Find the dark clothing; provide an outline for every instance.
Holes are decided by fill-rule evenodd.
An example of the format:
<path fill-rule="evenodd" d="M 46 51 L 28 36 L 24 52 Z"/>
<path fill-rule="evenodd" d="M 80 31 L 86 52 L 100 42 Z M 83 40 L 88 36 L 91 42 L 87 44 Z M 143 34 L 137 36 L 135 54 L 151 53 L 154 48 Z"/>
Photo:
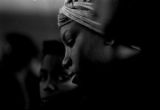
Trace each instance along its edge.
<path fill-rule="evenodd" d="M 48 97 L 48 101 L 44 103 L 41 103 L 41 110 L 52 110 L 50 109 L 59 110 L 63 109 L 68 110 L 76 110 L 80 108 L 78 107 L 85 106 L 82 104 L 84 104 L 83 100 L 83 96 L 80 88 L 76 88 L 78 89 L 75 89 L 71 91 L 66 92 L 55 95 L 49 98 Z"/>
<path fill-rule="evenodd" d="M 40 106 L 40 97 L 39 88 L 40 90 L 39 85 L 39 78 L 36 76 L 35 75 L 31 70 L 29 71 L 28 72 L 26 78 L 26 83 L 25 81 L 26 91 L 27 89 L 26 93 L 27 91 L 29 98 L 28 96 L 29 100 L 29 110 L 33 110 L 37 109 L 38 110 Z"/>
<path fill-rule="evenodd" d="M 135 108 L 133 109 L 142 108 L 140 109 L 147 108 L 154 108 L 157 102 L 155 100 L 157 96 L 155 95 L 156 91 L 155 87 L 156 83 L 156 81 L 154 81 L 154 75 L 153 77 L 154 72 L 150 66 L 147 62 L 147 58 L 146 58 L 141 54 L 126 60 L 116 61 L 107 65 L 106 66 L 106 71 L 98 71 L 100 72 L 96 74 L 101 76 L 101 78 L 97 76 L 94 81 L 88 80 L 89 83 L 91 81 L 90 85 L 91 89 L 88 89 L 87 94 L 88 92 L 88 99 L 85 101 L 83 108 L 94 108 L 101 109 L 99 108 L 106 109 L 111 109 L 109 108 L 116 109 L 121 109 L 119 108 L 126 109 L 130 109 Z M 93 75 L 92 78 L 93 80 Z"/>
<path fill-rule="evenodd" d="M 150 106 L 148 102 L 150 98 L 151 96 L 152 98 L 152 94 L 149 93 L 153 90 L 151 90 L 152 83 L 151 82 L 152 78 L 150 76 L 152 73 L 146 63 L 145 58 L 142 57 L 144 56 L 140 54 L 140 55 L 132 57 L 132 58 L 117 62 L 117 61 L 111 65 L 110 64 L 108 73 L 112 73 L 107 77 L 108 83 L 109 91 L 111 95 L 109 95 L 110 99 L 114 102 L 116 103 L 123 108 L 123 107 L 136 108 L 143 108 L 145 105 L 145 107 Z"/>
<path fill-rule="evenodd" d="M 10 73 L 7 72 L 7 73 L 1 71 L 1 74 L 4 74 L 0 76 L 4 79 L 1 79 L 0 83 L 1 83 L 1 107 L 4 109 L 12 109 L 10 108 L 15 109 L 24 110 L 25 102 L 23 91 L 22 91 L 20 83 L 19 83 L 15 77 L 10 75 L 11 76 L 6 76 Z"/>

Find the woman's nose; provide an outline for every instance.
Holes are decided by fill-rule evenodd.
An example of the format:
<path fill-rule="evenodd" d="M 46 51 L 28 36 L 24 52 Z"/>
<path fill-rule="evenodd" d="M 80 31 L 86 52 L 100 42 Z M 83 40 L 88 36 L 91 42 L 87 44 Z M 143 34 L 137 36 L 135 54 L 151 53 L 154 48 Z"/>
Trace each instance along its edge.
<path fill-rule="evenodd" d="M 71 58 L 64 58 L 62 62 L 62 64 L 65 69 L 70 69 L 68 68 L 72 65 L 72 61 Z"/>

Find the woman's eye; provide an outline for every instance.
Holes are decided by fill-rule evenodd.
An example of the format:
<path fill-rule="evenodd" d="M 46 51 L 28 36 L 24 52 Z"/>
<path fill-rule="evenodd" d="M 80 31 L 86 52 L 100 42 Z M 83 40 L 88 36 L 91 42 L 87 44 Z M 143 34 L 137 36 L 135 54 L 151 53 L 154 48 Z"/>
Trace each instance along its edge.
<path fill-rule="evenodd" d="M 74 44 L 75 40 L 73 39 L 69 39 L 66 43 L 66 45 L 72 47 Z"/>
<path fill-rule="evenodd" d="M 75 42 L 76 34 L 75 32 L 66 31 L 63 38 L 64 41 L 67 46 L 72 47 L 73 46 Z"/>

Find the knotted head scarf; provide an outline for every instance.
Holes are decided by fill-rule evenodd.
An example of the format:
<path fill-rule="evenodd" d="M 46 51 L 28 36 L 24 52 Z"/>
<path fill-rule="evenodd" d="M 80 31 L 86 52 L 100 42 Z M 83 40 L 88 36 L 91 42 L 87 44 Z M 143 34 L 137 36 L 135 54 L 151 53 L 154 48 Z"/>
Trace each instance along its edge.
<path fill-rule="evenodd" d="M 97 17 L 95 13 L 95 7 L 94 9 L 95 5 L 94 7 L 95 0 L 65 0 L 64 6 L 60 9 L 58 16 L 58 26 L 61 27 L 73 21 L 75 21 L 84 26 L 92 30 L 101 34 L 103 34 L 102 23 L 98 22 Z"/>

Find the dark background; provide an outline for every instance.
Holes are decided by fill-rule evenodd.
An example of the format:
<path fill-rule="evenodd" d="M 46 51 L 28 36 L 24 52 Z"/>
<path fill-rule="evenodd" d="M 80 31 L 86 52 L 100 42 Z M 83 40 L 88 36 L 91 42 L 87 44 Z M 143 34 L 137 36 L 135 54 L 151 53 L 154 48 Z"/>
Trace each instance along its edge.
<path fill-rule="evenodd" d="M 57 15 L 59 7 L 62 6 L 63 0 L 19 0 L 0 0 L 0 37 L 2 37 L 5 33 L 10 32 L 19 32 L 24 33 L 30 36 L 35 42 L 38 46 L 40 48 L 41 48 L 41 44 L 43 40 L 60 38 L 59 37 L 59 33 L 57 25 Z"/>

